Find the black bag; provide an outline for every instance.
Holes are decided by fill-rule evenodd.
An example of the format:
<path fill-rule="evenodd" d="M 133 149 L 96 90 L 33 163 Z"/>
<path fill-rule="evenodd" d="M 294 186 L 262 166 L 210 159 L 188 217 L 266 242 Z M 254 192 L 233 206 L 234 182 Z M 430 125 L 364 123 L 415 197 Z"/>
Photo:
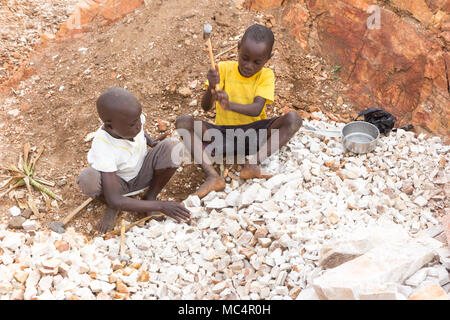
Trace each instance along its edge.
<path fill-rule="evenodd" d="M 386 135 L 394 126 L 396 119 L 392 114 L 381 109 L 371 108 L 360 112 L 355 120 L 364 115 L 364 121 L 368 122 L 374 125 L 378 128 L 381 133 Z"/>

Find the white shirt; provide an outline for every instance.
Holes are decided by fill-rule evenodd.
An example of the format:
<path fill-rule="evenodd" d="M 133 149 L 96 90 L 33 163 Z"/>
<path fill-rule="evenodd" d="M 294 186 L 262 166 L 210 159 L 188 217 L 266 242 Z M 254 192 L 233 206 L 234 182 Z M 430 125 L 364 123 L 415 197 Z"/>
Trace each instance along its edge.
<path fill-rule="evenodd" d="M 129 181 L 138 175 L 146 155 L 147 155 L 147 145 L 144 130 L 145 116 L 141 113 L 141 121 L 142 125 L 141 130 L 132 141 L 124 139 L 117 139 L 113 137 L 107 132 L 100 127 L 96 132 L 92 144 L 87 156 L 88 163 L 96 170 L 102 172 L 116 172 L 117 175 L 126 181 Z"/>

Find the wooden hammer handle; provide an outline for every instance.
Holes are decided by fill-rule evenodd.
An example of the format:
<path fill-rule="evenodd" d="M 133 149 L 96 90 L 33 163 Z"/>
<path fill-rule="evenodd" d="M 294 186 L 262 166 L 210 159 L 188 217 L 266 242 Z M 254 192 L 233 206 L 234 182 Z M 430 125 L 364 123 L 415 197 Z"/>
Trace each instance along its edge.
<path fill-rule="evenodd" d="M 216 67 L 215 64 L 214 57 L 212 49 L 211 39 L 209 38 L 208 37 L 207 42 L 208 47 L 210 62 L 211 66 L 214 71 Z M 219 84 L 216 84 L 215 89 L 216 91 L 219 90 Z"/>
<path fill-rule="evenodd" d="M 71 212 L 67 217 L 66 216 L 62 222 L 64 226 L 65 225 L 79 212 L 90 203 L 93 199 L 94 198 L 88 198 L 87 200 L 78 207 Z"/>

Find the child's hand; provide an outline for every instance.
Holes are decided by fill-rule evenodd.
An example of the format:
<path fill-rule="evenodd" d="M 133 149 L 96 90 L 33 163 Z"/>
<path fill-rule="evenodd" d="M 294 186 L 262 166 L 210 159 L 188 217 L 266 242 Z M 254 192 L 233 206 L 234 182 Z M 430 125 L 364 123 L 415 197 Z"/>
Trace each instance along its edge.
<path fill-rule="evenodd" d="M 229 99 L 228 95 L 225 91 L 221 90 L 220 90 L 216 92 L 217 97 L 217 101 L 218 101 L 220 105 L 223 110 L 229 110 L 230 108 L 229 103 Z"/>
<path fill-rule="evenodd" d="M 213 90 L 215 89 L 216 85 L 220 83 L 220 75 L 218 71 L 218 67 L 216 64 L 216 69 L 210 69 L 207 74 L 207 78 L 209 83 L 210 88 Z"/>
<path fill-rule="evenodd" d="M 151 148 L 155 147 L 158 143 L 166 138 L 166 137 L 171 133 L 167 131 L 165 132 L 159 136 L 154 140 L 152 139 L 148 133 L 144 132 L 147 141 L 147 145 L 151 147 Z"/>
<path fill-rule="evenodd" d="M 178 222 L 187 222 L 191 219 L 191 215 L 190 211 L 185 208 L 182 204 L 176 202 L 170 201 L 163 201 L 161 205 L 161 212 L 174 219 Z"/>

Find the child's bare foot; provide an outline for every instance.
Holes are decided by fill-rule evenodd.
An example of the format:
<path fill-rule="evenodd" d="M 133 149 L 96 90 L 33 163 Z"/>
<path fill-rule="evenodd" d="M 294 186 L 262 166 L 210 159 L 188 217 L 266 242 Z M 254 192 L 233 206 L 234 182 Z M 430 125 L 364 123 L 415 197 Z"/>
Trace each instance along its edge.
<path fill-rule="evenodd" d="M 106 233 L 112 230 L 114 226 L 115 220 L 117 216 L 118 212 L 118 210 L 108 207 L 107 208 L 103 217 L 100 221 L 97 226 L 97 229 L 102 233 Z"/>
<path fill-rule="evenodd" d="M 268 179 L 272 177 L 272 175 L 267 174 L 263 173 L 260 166 L 255 164 L 246 164 L 240 172 L 240 178 L 244 179 L 245 180 L 249 179 L 258 178 Z"/>
<path fill-rule="evenodd" d="M 212 191 L 220 191 L 224 190 L 226 185 L 225 182 L 224 178 L 220 176 L 211 176 L 206 178 L 206 180 L 199 188 L 194 194 L 198 196 L 199 198 L 203 198 L 204 197 Z"/>

